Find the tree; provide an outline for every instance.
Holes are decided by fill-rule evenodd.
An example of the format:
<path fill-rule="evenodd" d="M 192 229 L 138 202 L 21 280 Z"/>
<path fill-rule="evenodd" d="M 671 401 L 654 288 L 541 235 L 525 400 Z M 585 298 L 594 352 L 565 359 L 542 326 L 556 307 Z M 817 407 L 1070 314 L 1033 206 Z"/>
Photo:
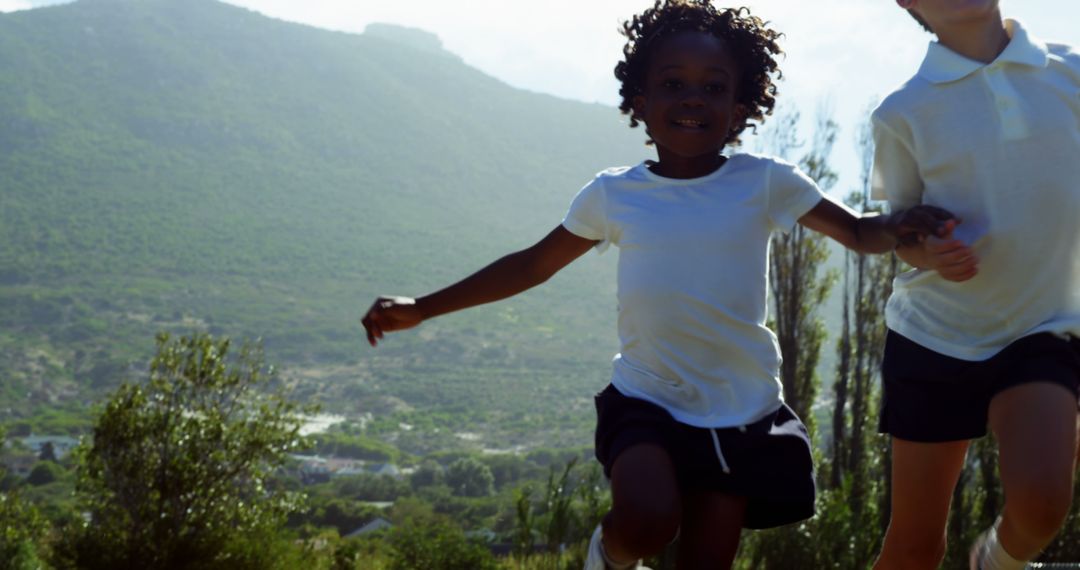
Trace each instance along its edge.
<path fill-rule="evenodd" d="M 443 483 L 443 469 L 437 462 L 430 460 L 425 460 L 419 467 L 410 477 L 410 485 L 414 490 L 429 486 L 437 485 Z"/>
<path fill-rule="evenodd" d="M 467 538 L 461 529 L 443 520 L 426 525 L 411 525 L 397 526 L 391 531 L 390 540 L 393 549 L 390 570 L 495 570 L 499 567 L 492 554 L 482 545 Z"/>
<path fill-rule="evenodd" d="M 446 483 L 453 491 L 455 495 L 467 497 L 486 497 L 494 494 L 494 477 L 488 466 L 471 457 L 466 457 L 454 461 L 447 468 L 444 479 Z"/>
<path fill-rule="evenodd" d="M 805 423 L 812 439 L 816 432 L 812 408 L 817 396 L 818 382 L 816 371 L 826 333 L 824 325 L 817 312 L 825 300 L 835 278 L 832 273 L 821 274 L 821 267 L 828 258 L 828 251 L 825 237 L 797 225 L 789 234 L 773 236 L 769 264 L 770 292 L 773 305 L 771 326 L 776 333 L 782 356 L 780 373 L 785 401 Z M 809 537 L 804 526 L 791 526 L 752 535 L 742 549 L 752 568 L 791 568 L 806 564 L 820 548 L 816 540 Z M 829 161 L 838 128 L 824 110 L 819 116 L 810 148 L 797 162 L 802 170 L 816 182 L 826 192 L 835 184 L 838 175 L 830 168 Z M 798 135 L 799 112 L 792 112 L 781 117 L 777 126 L 770 131 L 771 152 L 782 157 L 788 157 L 806 144 Z"/>
<path fill-rule="evenodd" d="M 532 553 L 535 542 L 534 529 L 534 519 L 532 507 L 532 495 L 534 491 L 532 486 L 526 485 L 517 489 L 514 496 L 515 514 L 515 527 L 512 537 L 514 554 L 520 557 L 524 557 Z"/>
<path fill-rule="evenodd" d="M 38 458 L 41 461 L 49 461 L 56 462 L 57 460 L 54 444 L 50 441 L 48 441 L 43 444 L 40 452 Z"/>
<path fill-rule="evenodd" d="M 64 469 L 55 462 L 47 461 L 41 461 L 34 466 L 27 478 L 27 483 L 33 486 L 39 486 L 48 484 L 54 482 L 63 476 Z"/>
<path fill-rule="evenodd" d="M 774 306 L 773 325 L 783 357 L 780 373 L 786 402 L 804 422 L 812 436 L 815 431 L 811 409 L 817 394 L 816 370 L 826 333 L 816 310 L 824 303 L 835 277 L 830 274 L 819 276 L 820 267 L 829 256 L 825 237 L 797 225 L 787 234 L 774 236 L 771 244 L 770 267 L 770 289 Z M 838 128 L 837 124 L 823 111 L 817 122 L 817 127 L 810 150 L 797 162 L 801 169 L 818 184 L 826 192 L 836 183 L 837 176 L 828 163 Z M 805 144 L 798 136 L 799 112 L 792 112 L 780 119 L 780 126 L 770 132 L 772 151 L 782 157 L 787 157 Z"/>
<path fill-rule="evenodd" d="M 35 507 L 21 498 L 16 491 L 0 492 L 0 570 L 35 570 L 41 568 L 43 555 L 48 555 L 43 539 L 49 531 L 48 523 Z M 0 442 L 5 440 L 4 430 L 0 427 Z M 0 477 L 6 475 L 5 470 L 0 466 Z"/>
<path fill-rule="evenodd" d="M 0 493 L 0 570 L 34 570 L 42 568 L 42 539 L 48 531 L 49 524 L 33 505 L 23 500 L 16 493 Z"/>
<path fill-rule="evenodd" d="M 574 491 L 569 483 L 570 475 L 577 463 L 577 458 L 569 460 L 562 471 L 562 475 L 556 478 L 556 470 L 553 465 L 550 469 L 546 490 L 544 504 L 546 511 L 546 525 L 544 530 L 545 540 L 549 551 L 555 551 L 565 544 L 570 534 L 575 521 L 573 506 Z"/>
<path fill-rule="evenodd" d="M 879 376 L 886 332 L 884 313 L 886 302 L 892 291 L 892 281 L 899 269 L 896 256 L 865 255 L 847 251 L 842 278 L 842 327 L 837 344 L 838 360 L 836 380 L 833 385 L 832 433 L 827 472 L 823 474 L 825 493 L 835 500 L 832 504 L 843 507 L 843 523 L 836 527 L 843 533 L 850 533 L 851 540 L 834 541 L 832 557 L 855 567 L 866 567 L 878 548 L 889 518 L 889 497 L 891 470 L 888 441 L 868 429 L 880 408 L 880 392 L 876 388 Z M 845 202 L 855 210 L 866 213 L 880 210 L 881 204 L 871 202 L 870 190 L 873 144 L 869 124 L 865 122 L 856 135 L 856 145 L 861 161 L 861 188 L 851 193 Z M 873 527 L 876 532 L 857 532 Z"/>
<path fill-rule="evenodd" d="M 275 566 L 274 544 L 286 515 L 298 507 L 301 496 L 275 488 L 270 475 L 283 464 L 286 454 L 301 447 L 299 409 L 279 392 L 265 391 L 275 374 L 263 364 L 261 349 L 247 344 L 233 355 L 230 342 L 201 334 L 173 340 L 163 333 L 157 337 L 157 352 L 151 363 L 149 379 L 144 385 L 122 385 L 107 403 L 94 428 L 92 445 L 81 449 L 78 490 L 91 519 L 77 536 L 74 551 L 78 566 L 86 568 L 263 568 Z"/>

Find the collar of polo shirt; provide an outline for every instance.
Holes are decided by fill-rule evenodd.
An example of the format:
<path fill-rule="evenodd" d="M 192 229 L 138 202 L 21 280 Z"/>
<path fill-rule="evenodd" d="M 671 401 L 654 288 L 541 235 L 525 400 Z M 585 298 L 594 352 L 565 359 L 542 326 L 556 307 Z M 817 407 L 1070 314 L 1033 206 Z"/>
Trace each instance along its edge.
<path fill-rule="evenodd" d="M 1002 53 L 990 65 L 967 58 L 936 42 L 931 42 L 918 75 L 929 82 L 937 84 L 957 81 L 984 67 L 1007 63 L 1011 63 L 1044 68 L 1048 63 L 1048 52 L 1046 44 L 1030 36 L 1018 21 L 1010 19 L 1005 21 L 1006 31 L 1010 38 L 1010 42 Z"/>

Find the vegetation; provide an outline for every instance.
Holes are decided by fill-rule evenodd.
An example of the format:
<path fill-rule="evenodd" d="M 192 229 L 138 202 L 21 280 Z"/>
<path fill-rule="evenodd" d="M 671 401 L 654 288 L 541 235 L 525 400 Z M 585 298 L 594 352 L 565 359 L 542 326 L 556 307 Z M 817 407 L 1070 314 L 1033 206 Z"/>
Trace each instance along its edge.
<path fill-rule="evenodd" d="M 517 91 L 466 66 L 425 32 L 378 25 L 361 35 L 333 33 L 281 22 L 210 0 L 83 0 L 64 6 L 0 15 L 0 75 L 19 79 L 0 83 L 0 416 L 12 439 L 2 458 L 28 468 L 0 475 L 0 569 L 157 568 L 453 569 L 558 570 L 581 567 L 588 537 L 610 505 L 610 495 L 586 444 L 594 421 L 590 394 L 604 385 L 615 350 L 613 255 L 580 261 L 535 292 L 403 332 L 375 353 L 363 347 L 355 319 L 375 293 L 419 293 L 455 279 L 507 250 L 528 244 L 557 223 L 577 188 L 602 167 L 637 162 L 646 152 L 615 110 Z M 866 568 L 877 549 L 888 514 L 889 458 L 886 440 L 875 433 L 883 307 L 897 260 L 848 254 L 833 262 L 822 239 L 799 230 L 775 242 L 771 285 L 787 398 L 813 431 L 818 447 L 819 515 L 797 526 L 745 535 L 739 568 Z M 1002 499 L 991 440 L 975 444 L 955 496 L 946 568 L 963 568 L 966 546 L 996 515 Z M 319 403 L 349 420 L 310 439 L 306 453 L 403 468 L 398 477 L 367 472 L 308 479 L 288 453 L 301 450 L 302 411 L 294 402 Z M 837 133 L 826 117 L 804 142 L 793 116 L 776 118 L 772 152 L 790 156 L 827 189 L 836 180 L 828 161 Z M 18 447 L 31 434 L 84 436 L 83 451 L 65 457 Z M 1080 516 L 1075 511 L 1044 561 L 1080 560 Z M 253 346 L 234 350 L 223 334 L 262 339 L 269 359 L 283 365 L 274 375 Z M 864 182 L 847 203 L 871 211 Z M 379 518 L 392 526 L 361 536 L 347 536 Z M 647 562 L 655 569 L 673 568 L 671 550 Z M 866 135 L 858 143 L 868 161 Z"/>
<path fill-rule="evenodd" d="M 584 260 L 536 292 L 404 334 L 376 353 L 364 346 L 356 318 L 379 292 L 420 293 L 466 274 L 497 256 L 530 243 L 558 224 L 575 191 L 599 169 L 644 158 L 642 135 L 625 127 L 617 110 L 516 90 L 467 66 L 424 32 L 377 25 L 368 34 L 343 34 L 277 21 L 213 0 L 83 0 L 72 4 L 0 15 L 0 75 L 16 78 L 0 87 L 0 320 L 0 421 L 27 423 L 37 433 L 86 433 L 92 421 L 87 406 L 145 370 L 157 331 L 178 335 L 199 331 L 259 339 L 299 398 L 351 416 L 373 415 L 371 436 L 418 455 L 461 444 L 460 432 L 477 433 L 472 447 L 570 446 L 588 433 L 592 410 L 587 394 L 602 387 L 614 351 L 613 256 Z"/>
<path fill-rule="evenodd" d="M 78 490 L 90 519 L 71 530 L 72 562 L 81 568 L 269 568 L 277 564 L 263 543 L 273 544 L 286 515 L 300 506 L 298 494 L 275 486 L 270 477 L 283 463 L 287 453 L 304 445 L 298 434 L 301 423 L 296 406 L 279 393 L 268 393 L 264 389 L 273 379 L 257 348 L 244 347 L 233 357 L 229 341 L 200 335 L 172 340 L 165 334 L 158 337 L 158 351 L 151 364 L 150 379 L 143 385 L 123 384 L 107 403 L 95 425 L 92 442 L 82 451 Z"/>
<path fill-rule="evenodd" d="M 0 570 L 35 570 L 41 567 L 43 558 L 49 553 L 45 539 L 49 524 L 34 505 L 26 500 L 16 491 L 4 487 L 0 492 Z M 0 477 L 5 478 L 5 471 L 0 464 Z M 0 427 L 0 440 L 4 439 L 5 431 Z"/>

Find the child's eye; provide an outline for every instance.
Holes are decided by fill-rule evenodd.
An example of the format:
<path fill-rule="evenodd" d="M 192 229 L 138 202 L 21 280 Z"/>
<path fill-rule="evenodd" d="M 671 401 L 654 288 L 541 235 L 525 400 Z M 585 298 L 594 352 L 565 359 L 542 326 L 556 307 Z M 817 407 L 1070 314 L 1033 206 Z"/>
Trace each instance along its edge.
<path fill-rule="evenodd" d="M 722 84 L 710 84 L 706 85 L 705 89 L 707 93 L 715 94 L 719 95 L 725 93 L 726 89 L 726 86 Z"/>
<path fill-rule="evenodd" d="M 682 86 L 682 82 L 678 80 L 669 79 L 662 82 L 663 87 L 670 90 L 679 90 Z"/>

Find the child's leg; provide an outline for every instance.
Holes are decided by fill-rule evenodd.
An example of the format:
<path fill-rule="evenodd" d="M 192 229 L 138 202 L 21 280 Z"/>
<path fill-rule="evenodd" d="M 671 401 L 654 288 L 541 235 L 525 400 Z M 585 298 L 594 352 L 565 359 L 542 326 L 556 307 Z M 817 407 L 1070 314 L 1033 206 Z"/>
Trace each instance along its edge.
<path fill-rule="evenodd" d="M 682 570 L 712 570 L 729 568 L 733 562 L 737 551 L 745 512 L 748 502 L 747 498 L 718 492 L 695 492 L 684 497 L 684 506 L 681 530 L 679 536 L 679 545 L 677 569 Z"/>
<path fill-rule="evenodd" d="M 944 556 L 946 544 L 946 525 L 953 491 L 963 466 L 968 444 L 967 440 L 938 443 L 925 443 L 903 440 L 894 437 L 892 441 L 893 459 L 892 471 L 891 518 L 881 552 L 873 570 L 930 570 L 938 567 Z"/>
<path fill-rule="evenodd" d="M 604 549 L 613 562 L 630 562 L 656 554 L 672 541 L 678 532 L 683 514 L 676 473 L 669 454 L 660 445 L 644 443 L 628 448 L 618 455 L 612 468 L 611 481 L 613 506 L 602 522 Z"/>
<path fill-rule="evenodd" d="M 1020 385 L 1001 392 L 991 401 L 989 421 L 999 444 L 1001 479 L 1005 497 L 1005 505 L 998 531 L 998 537 L 1004 550 L 1017 560 L 1030 560 L 1051 542 L 1068 515 L 1072 501 L 1073 478 L 1077 454 L 1077 398 L 1069 390 L 1057 384 L 1040 382 Z"/>

